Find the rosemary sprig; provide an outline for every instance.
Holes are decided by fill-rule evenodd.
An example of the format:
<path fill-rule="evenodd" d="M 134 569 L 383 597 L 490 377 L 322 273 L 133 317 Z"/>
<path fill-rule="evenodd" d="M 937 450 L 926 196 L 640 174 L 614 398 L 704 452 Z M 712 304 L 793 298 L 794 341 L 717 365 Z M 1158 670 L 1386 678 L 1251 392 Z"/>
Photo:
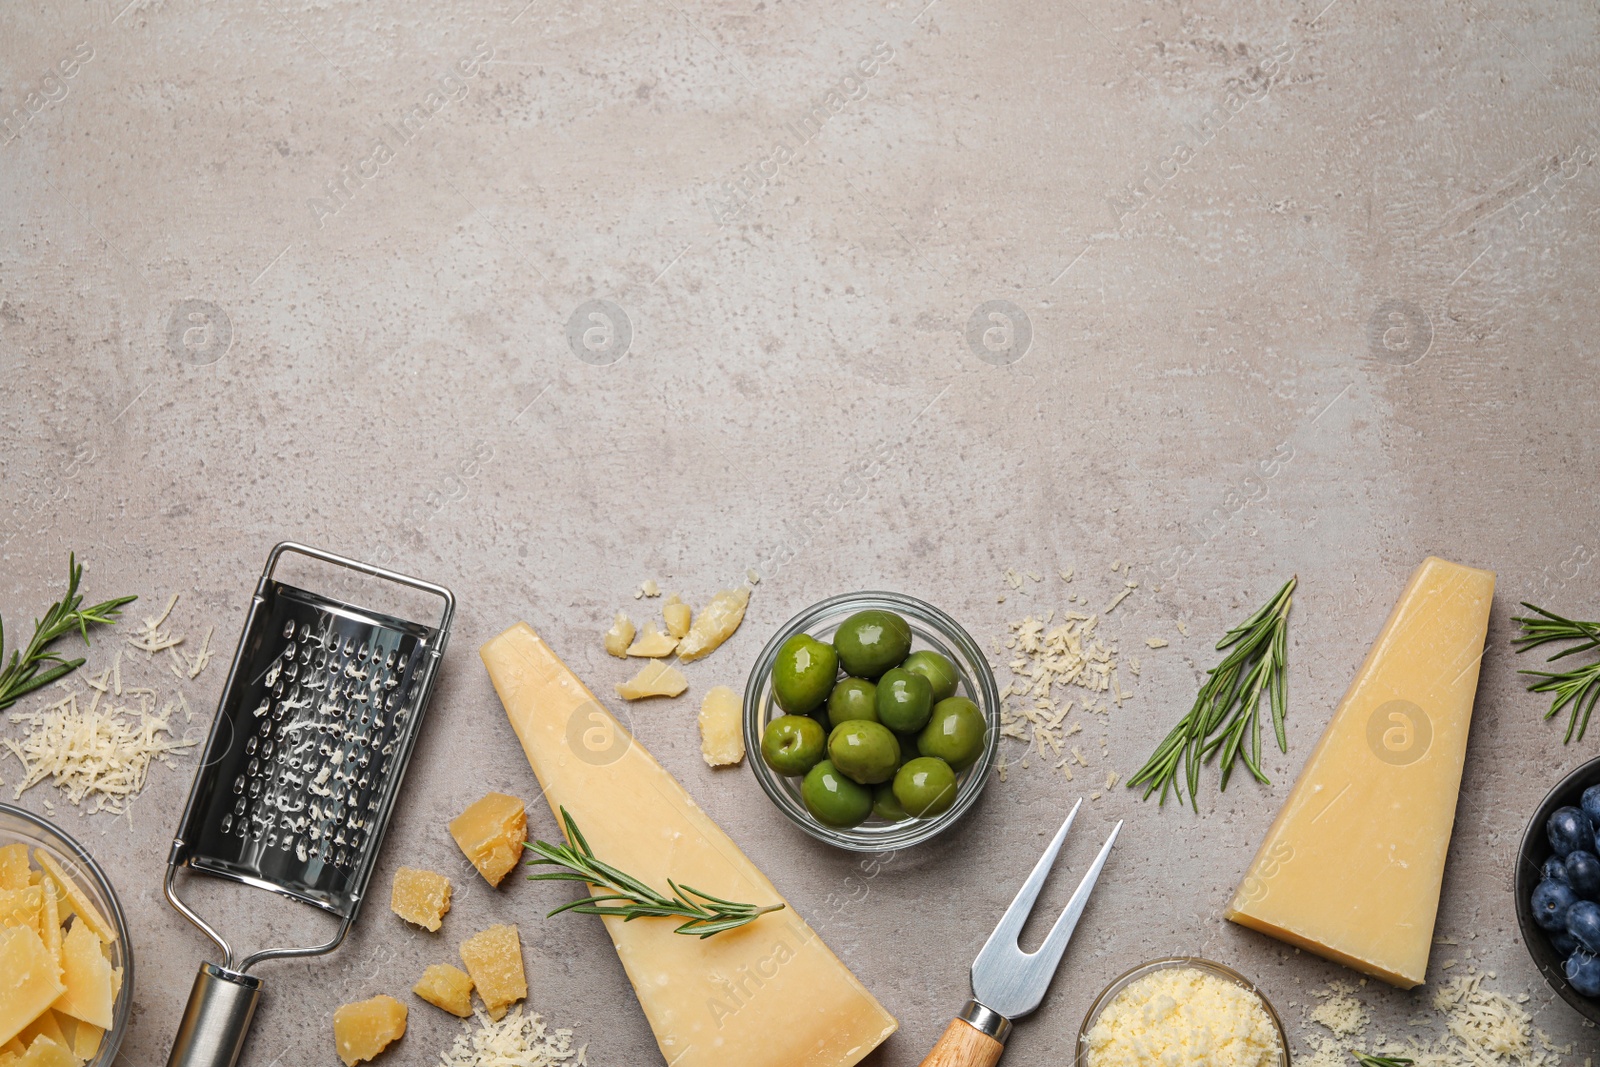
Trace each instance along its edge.
<path fill-rule="evenodd" d="M 1564 743 L 1583 738 L 1591 715 L 1600 697 L 1600 661 L 1587 664 L 1557 672 L 1523 670 L 1518 672 L 1542 679 L 1529 685 L 1530 692 L 1553 693 L 1553 703 L 1543 718 L 1548 720 L 1570 706 L 1569 721 Z M 1571 620 L 1524 601 L 1522 606 L 1537 614 L 1512 618 L 1522 629 L 1522 635 L 1512 640 L 1519 653 L 1554 642 L 1576 642 L 1548 657 L 1548 663 L 1600 647 L 1600 623 Z"/>
<path fill-rule="evenodd" d="M 1158 790 L 1163 805 L 1170 788 L 1182 802 L 1186 783 L 1189 802 L 1198 811 L 1197 794 L 1201 765 L 1216 756 L 1221 771 L 1220 788 L 1225 790 L 1236 761 L 1241 760 L 1256 780 L 1270 784 L 1260 765 L 1262 751 L 1260 709 L 1263 694 L 1267 694 L 1277 744 L 1287 752 L 1285 674 L 1287 620 L 1298 579 L 1294 576 L 1249 619 L 1229 630 L 1217 645 L 1217 650 L 1232 649 L 1218 666 L 1210 670 L 1190 712 L 1170 732 L 1143 767 L 1126 782 L 1129 788 L 1143 785 L 1145 799 Z"/>
<path fill-rule="evenodd" d="M 82 598 L 77 591 L 82 572 L 73 555 L 69 555 L 69 583 L 66 596 L 48 609 L 42 620 L 36 620 L 33 637 L 25 650 L 13 650 L 10 660 L 0 672 L 0 710 L 8 707 L 25 695 L 69 674 L 86 662 L 83 658 L 69 660 L 58 654 L 46 651 L 47 647 L 62 636 L 75 630 L 80 633 L 87 647 L 89 643 L 88 626 L 115 623 L 122 606 L 135 600 L 135 596 L 125 596 L 80 609 Z M 0 619 L 0 662 L 4 662 L 4 625 Z"/>
<path fill-rule="evenodd" d="M 642 882 L 597 859 L 571 815 L 562 806 L 561 815 L 569 845 L 558 846 L 539 840 L 525 846 L 538 856 L 529 865 L 549 864 L 561 869 L 529 876 L 530 880 L 558 880 L 582 882 L 612 892 L 590 895 L 552 910 L 547 917 L 570 911 L 593 915 L 622 917 L 625 922 L 644 917 L 679 917 L 687 919 L 673 932 L 704 938 L 745 925 L 764 914 L 784 909 L 784 903 L 760 906 L 729 901 L 669 880 L 674 897 L 664 896 Z"/>
<path fill-rule="evenodd" d="M 1349 1050 L 1362 1067 L 1413 1067 L 1414 1062 L 1411 1058 L 1373 1055 L 1353 1050 Z"/>

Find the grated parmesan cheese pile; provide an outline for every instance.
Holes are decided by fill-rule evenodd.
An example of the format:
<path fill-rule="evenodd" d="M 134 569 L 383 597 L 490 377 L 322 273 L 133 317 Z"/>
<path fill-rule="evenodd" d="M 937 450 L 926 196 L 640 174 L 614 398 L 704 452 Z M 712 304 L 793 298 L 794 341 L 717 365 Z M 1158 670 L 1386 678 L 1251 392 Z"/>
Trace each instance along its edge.
<path fill-rule="evenodd" d="M 8 721 L 23 728 L 20 737 L 0 737 L 0 756 L 8 752 L 23 765 L 23 778 L 15 788 L 14 798 L 50 778 L 73 805 L 93 804 L 80 814 L 103 812 L 122 815 L 144 787 L 152 762 L 168 762 L 171 754 L 195 746 L 197 741 L 173 735 L 172 716 L 181 710 L 187 720 L 193 715 L 181 690 L 163 701 L 155 688 L 123 683 L 124 650 L 117 650 L 112 663 L 97 675 L 83 678 L 88 691 L 58 680 L 59 699 L 36 709 L 11 713 Z M 158 616 L 148 617 L 126 640 L 149 661 L 165 651 L 169 669 L 182 683 L 195 679 L 210 661 L 210 629 L 195 656 L 187 657 L 177 649 L 185 639 L 163 627 L 177 602 L 175 593 Z"/>
<path fill-rule="evenodd" d="M 1368 1035 L 1371 1017 L 1352 985 L 1337 981 L 1314 995 L 1322 1002 L 1306 1010 L 1307 1019 L 1327 1032 L 1327 1037 L 1313 1030 L 1304 1037 L 1312 1054 L 1294 1057 L 1298 1067 L 1350 1067 L 1349 1049 L 1412 1060 L 1416 1067 L 1559 1067 L 1572 1052 L 1571 1046 L 1556 1046 L 1550 1036 L 1533 1025 L 1531 1016 L 1521 1005 L 1530 999 L 1525 992 L 1514 999 L 1482 987 L 1494 973 L 1476 970 L 1450 979 L 1437 988 L 1432 1000 L 1433 1015 L 1410 1019 L 1411 1024 L 1433 1028 L 1442 1024 L 1443 1033 L 1396 1038 L 1380 1033 Z"/>
<path fill-rule="evenodd" d="M 498 1022 L 491 1020 L 481 1008 L 475 1011 L 476 1030 L 471 1022 L 464 1023 L 464 1032 L 456 1037 L 451 1048 L 440 1055 L 440 1067 L 586 1067 L 586 1045 L 573 1050 L 571 1029 L 562 1028 L 549 1029 L 537 1013 L 524 1013 L 520 1004 Z"/>
<path fill-rule="evenodd" d="M 1278 1031 L 1259 996 L 1236 983 L 1194 967 L 1172 967 L 1150 973 L 1132 982 L 1107 1006 L 1085 1036 L 1088 1065 L 1098 1067 L 1272 1067 L 1281 1060 L 1282 1047 Z"/>

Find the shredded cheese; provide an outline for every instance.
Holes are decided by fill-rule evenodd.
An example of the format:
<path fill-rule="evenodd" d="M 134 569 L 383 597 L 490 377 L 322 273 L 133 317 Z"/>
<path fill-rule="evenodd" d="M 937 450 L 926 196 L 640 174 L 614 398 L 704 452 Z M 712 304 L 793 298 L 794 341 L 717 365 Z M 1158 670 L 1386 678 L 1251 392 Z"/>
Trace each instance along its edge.
<path fill-rule="evenodd" d="M 1077 701 L 1065 698 L 1065 689 L 1074 688 L 1087 691 L 1081 709 L 1094 714 L 1107 714 L 1110 709 L 1105 697 L 1119 706 L 1131 696 L 1119 683 L 1117 647 L 1102 637 L 1098 629 L 1099 616 L 1070 611 L 1059 614 L 1053 610 L 1040 617 L 1031 615 L 1011 623 L 998 657 L 1010 656 L 1007 664 L 1014 678 L 1001 689 L 1000 734 L 1050 762 L 1071 781 L 1072 773 L 1062 760 L 1065 739 L 1081 730 L 1081 723 L 1065 724 Z M 1079 753 L 1079 766 L 1088 766 Z"/>
<path fill-rule="evenodd" d="M 155 760 L 167 761 L 170 753 L 193 747 L 197 741 L 172 736 L 169 717 L 180 705 L 173 700 L 156 713 L 150 690 L 137 690 L 137 706 L 114 704 L 102 708 L 105 692 L 97 689 L 86 707 L 80 704 L 81 691 L 56 683 L 67 694 L 59 700 L 34 711 L 13 713 L 9 721 L 26 727 L 20 740 L 0 737 L 0 745 L 24 765 L 24 779 L 15 787 L 14 799 L 48 777 L 66 791 L 68 799 L 76 806 L 93 797 L 94 805 L 88 812 L 125 813 L 131 800 L 143 789 L 150 765 Z"/>
<path fill-rule="evenodd" d="M 464 1032 L 456 1037 L 451 1048 L 440 1055 L 439 1067 L 586 1067 L 586 1045 L 573 1049 L 572 1030 L 565 1028 L 550 1029 L 538 1013 L 524 1013 L 520 1004 L 498 1021 L 492 1021 L 482 1009 L 476 1010 L 474 1020 L 463 1024 Z"/>
<path fill-rule="evenodd" d="M 1260 996 L 1236 983 L 1194 967 L 1171 967 L 1145 975 L 1123 989 L 1097 1019 L 1086 1036 L 1088 1067 L 1248 1067 L 1272 1067 L 1278 1063 L 1283 1052 L 1277 1030 Z"/>

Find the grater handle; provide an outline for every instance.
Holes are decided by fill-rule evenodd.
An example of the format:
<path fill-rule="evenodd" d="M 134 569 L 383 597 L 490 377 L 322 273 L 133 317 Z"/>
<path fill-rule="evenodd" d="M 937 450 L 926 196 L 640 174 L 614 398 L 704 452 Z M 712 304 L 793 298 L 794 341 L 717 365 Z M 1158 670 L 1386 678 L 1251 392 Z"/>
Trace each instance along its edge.
<path fill-rule="evenodd" d="M 262 984 L 260 979 L 208 963 L 201 963 L 168 1062 L 168 1067 L 236 1067 L 260 997 Z"/>

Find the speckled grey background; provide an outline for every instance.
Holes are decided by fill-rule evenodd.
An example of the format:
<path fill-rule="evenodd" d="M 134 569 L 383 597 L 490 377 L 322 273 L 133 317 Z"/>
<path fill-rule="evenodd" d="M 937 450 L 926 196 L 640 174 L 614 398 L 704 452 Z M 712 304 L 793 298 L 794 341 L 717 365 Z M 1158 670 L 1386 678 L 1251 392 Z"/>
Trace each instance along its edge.
<path fill-rule="evenodd" d="M 871 1064 L 915 1065 L 964 998 L 968 962 L 1066 806 L 1109 768 L 1126 775 L 1187 706 L 1216 636 L 1294 572 L 1302 578 L 1292 629 L 1290 755 L 1270 758 L 1271 789 L 1243 781 L 1195 814 L 1141 804 L 1122 788 L 1090 804 L 1066 863 L 1076 871 L 1114 818 L 1129 825 L 1043 1010 L 1017 1028 L 1008 1064 L 1064 1063 L 1082 1012 L 1107 978 L 1154 954 L 1202 951 L 1259 978 L 1296 1028 L 1307 992 L 1347 973 L 1222 922 L 1217 916 L 1410 569 L 1430 551 L 1501 575 L 1438 933 L 1462 941 L 1581 1063 L 1597 1040 L 1542 984 L 1517 940 L 1507 870 L 1525 813 L 1595 742 L 1565 748 L 1515 674 L 1509 617 L 1523 597 L 1593 616 L 1597 517 L 1597 15 L 1591 4 L 1134 3 L 469 0 L 444 6 L 341 0 L 17 0 L 0 16 L 0 477 L 0 603 L 13 640 L 58 591 L 70 548 L 89 563 L 89 595 L 183 593 L 173 624 L 230 652 L 265 551 L 285 537 L 376 558 L 452 587 L 462 602 L 454 643 L 374 884 L 379 899 L 402 862 L 451 871 L 458 902 L 438 936 L 412 931 L 376 903 L 337 956 L 263 969 L 270 988 L 245 1062 L 255 1066 L 335 1063 L 327 1017 L 336 1004 L 386 990 L 412 1003 L 411 1031 L 385 1062 L 429 1064 L 457 1025 L 404 992 L 422 968 L 491 921 L 520 924 L 535 1007 L 578 1030 L 597 1066 L 657 1062 L 650 1032 L 598 923 L 540 917 L 566 890 L 514 880 L 492 893 L 467 873 L 442 824 L 489 786 L 532 797 L 535 788 L 474 649 L 513 620 L 527 618 L 601 694 L 632 668 L 603 654 L 598 633 L 646 577 L 698 603 L 754 566 L 765 575 L 736 639 L 689 670 L 690 696 L 630 709 L 638 736 L 765 870 L 903 1025 Z M 694 712 L 710 685 L 739 685 L 768 632 L 812 600 L 856 587 L 898 588 L 944 605 L 989 645 L 1020 615 L 1114 592 L 1118 557 L 1142 584 L 1105 625 L 1143 664 L 1127 705 L 1084 729 L 1094 772 L 1069 785 L 1048 766 L 1015 767 L 959 830 L 864 879 L 855 859 L 811 842 L 777 817 L 745 769 L 711 772 L 699 757 Z M 161 867 L 194 766 L 156 769 L 132 822 L 75 818 L 47 785 L 21 802 L 55 810 L 108 867 L 131 914 L 138 959 L 136 1012 L 122 1062 L 161 1064 L 205 942 L 161 901 Z M 195 888 L 220 921 L 251 944 L 321 934 L 316 917 L 222 885 Z M 1429 993 L 1369 990 L 1381 1029 L 1398 1033 Z M 187 688 L 201 734 L 225 673 L 218 663 Z M 1010 590 L 1007 567 L 1046 576 Z M 1046 890 L 1051 911 L 1076 878 Z"/>

